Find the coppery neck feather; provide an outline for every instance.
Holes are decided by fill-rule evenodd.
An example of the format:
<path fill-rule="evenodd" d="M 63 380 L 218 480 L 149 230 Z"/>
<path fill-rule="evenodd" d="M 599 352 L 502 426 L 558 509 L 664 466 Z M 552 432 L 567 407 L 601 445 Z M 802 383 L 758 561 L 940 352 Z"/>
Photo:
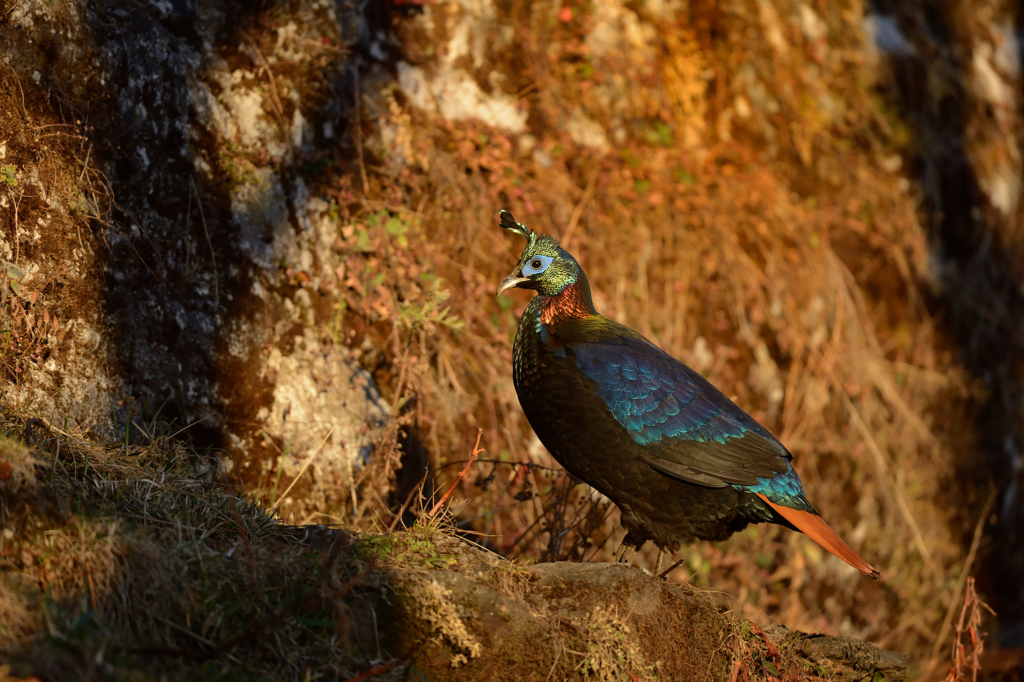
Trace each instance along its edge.
<path fill-rule="evenodd" d="M 593 305 L 589 283 L 584 272 L 580 270 L 576 281 L 563 289 L 560 294 L 541 298 L 540 322 L 548 327 L 556 327 L 561 323 L 572 320 L 582 319 L 596 314 L 596 310 Z"/>

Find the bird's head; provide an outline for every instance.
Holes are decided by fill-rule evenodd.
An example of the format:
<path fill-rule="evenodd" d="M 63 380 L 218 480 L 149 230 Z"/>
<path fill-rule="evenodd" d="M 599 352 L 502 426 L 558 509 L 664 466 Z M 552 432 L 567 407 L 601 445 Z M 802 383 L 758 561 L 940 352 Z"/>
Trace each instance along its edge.
<path fill-rule="evenodd" d="M 558 295 L 579 278 L 581 270 L 575 259 L 559 245 L 555 239 L 547 235 L 539 235 L 516 221 L 509 211 L 502 210 L 499 214 L 501 219 L 501 227 L 526 238 L 528 243 L 522 254 L 516 267 L 499 285 L 496 296 L 513 287 L 535 290 L 542 296 L 551 296 Z"/>

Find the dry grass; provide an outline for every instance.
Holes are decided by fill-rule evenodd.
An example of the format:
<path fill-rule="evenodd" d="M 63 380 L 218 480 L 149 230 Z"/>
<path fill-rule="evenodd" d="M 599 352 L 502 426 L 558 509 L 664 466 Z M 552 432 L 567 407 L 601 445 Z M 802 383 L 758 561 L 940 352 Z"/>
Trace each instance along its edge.
<path fill-rule="evenodd" d="M 13 665 L 53 678 L 117 677 L 144 672 L 205 677 L 230 667 L 243 675 L 273 669 L 284 678 L 299 679 L 313 665 L 344 680 L 365 662 L 342 645 L 345 614 L 342 600 L 366 564 L 352 557 L 351 538 L 345 533 L 281 527 L 264 509 L 232 494 L 231 489 L 214 481 L 210 461 L 165 438 L 140 446 L 100 446 L 90 440 L 36 425 L 36 438 L 46 463 L 37 463 L 25 488 L 40 487 L 50 497 L 51 505 L 21 504 L 7 527 L 0 596 L 0 645 Z M 17 425 L 7 413 L 3 430 L 8 433 Z M 18 498 L 4 488 L 4 504 Z"/>
<path fill-rule="evenodd" d="M 973 578 L 967 578 L 961 612 L 956 626 L 951 655 L 952 665 L 946 676 L 946 682 L 966 682 L 969 670 L 971 682 L 976 682 L 982 668 L 980 659 L 984 651 L 984 641 L 988 633 L 981 631 L 983 610 L 995 617 L 996 613 L 985 602 L 981 600 L 976 592 Z M 967 642 L 963 641 L 966 634 Z"/>
<path fill-rule="evenodd" d="M 420 469 L 403 484 L 402 456 L 418 443 L 426 445 L 439 485 L 454 480 L 479 428 L 488 456 L 476 460 L 453 501 L 461 528 L 501 555 L 533 559 L 608 560 L 620 537 L 615 509 L 564 475 L 528 428 L 511 383 L 511 340 L 526 297 L 493 299 L 494 286 L 514 264 L 520 247 L 496 227 L 497 210 L 506 207 L 534 229 L 560 236 L 588 271 L 598 310 L 633 327 L 700 371 L 780 437 L 793 453 L 810 497 L 833 526 L 883 572 L 882 584 L 869 584 L 798 535 L 773 528 L 753 528 L 730 541 L 683 549 L 684 565 L 671 577 L 714 586 L 739 613 L 804 629 L 868 638 L 923 659 L 946 646 L 940 623 L 957 600 L 956 583 L 968 555 L 961 538 L 974 526 L 982 499 L 955 484 L 958 462 L 967 459 L 974 442 L 961 424 L 981 392 L 956 362 L 928 306 L 928 242 L 917 216 L 918 197 L 878 162 L 905 150 L 906 135 L 872 94 L 872 76 L 858 59 L 860 4 L 822 10 L 836 42 L 828 52 L 797 34 L 791 42 L 807 59 L 791 60 L 775 53 L 758 13 L 694 6 L 695 25 L 663 25 L 633 48 L 596 57 L 586 50 L 584 24 L 549 21 L 538 3 L 512 2 L 505 18 L 520 37 L 514 54 L 492 56 L 514 63 L 519 81 L 506 84 L 531 111 L 539 154 L 525 155 L 515 138 L 473 122 L 454 124 L 411 109 L 398 91 L 383 93 L 379 114 L 400 140 L 400 156 L 371 134 L 363 167 L 344 161 L 342 147 L 311 160 L 303 175 L 313 191 L 329 198 L 340 223 L 336 308 L 321 321 L 324 334 L 354 350 L 396 410 L 370 461 L 353 482 L 337 482 L 307 516 L 358 530 L 395 528 L 415 508 Z M 34 630 L 44 620 L 80 648 L 56 666 L 86 666 L 114 628 L 156 649 L 115 653 L 135 657 L 174 649 L 176 665 L 211 665 L 200 650 L 301 676 L 318 645 L 333 653 L 319 662 L 342 675 L 353 662 L 333 644 L 339 630 L 306 622 L 336 622 L 337 592 L 362 569 L 336 563 L 330 549 L 276 553 L 305 530 L 281 528 L 256 504 L 241 502 L 213 480 L 210 463 L 166 439 L 153 448 L 106 449 L 65 434 L 53 437 L 52 476 L 62 499 L 107 512 L 73 515 L 48 546 L 39 536 L 21 538 L 33 587 L 54 584 L 53 598 L 38 608 L 21 599 L 23 619 L 9 617 L 11 632 Z M 621 126 L 626 133 L 609 154 L 578 146 L 560 123 L 577 104 L 609 131 Z M 269 474 L 243 483 L 264 506 L 273 506 L 290 482 Z M 751 100 L 750 69 L 770 85 L 774 111 Z M 60 600 L 74 591 L 91 594 L 103 622 L 86 618 L 90 608 Z M 156 619 L 156 613 L 189 614 L 187 633 Z M 241 641 L 258 636 L 275 644 L 241 654 Z M 271 46 L 257 33 L 251 58 L 262 63 Z M 415 30 L 399 25 L 409 51 L 422 48 Z M 210 581 L 175 588 L 199 567 Z M 740 96 L 754 109 L 749 120 L 737 114 Z M 841 115 L 825 109 L 824 95 L 843 104 Z M 130 557 L 166 557 L 148 569 Z M 124 621 L 128 594 L 140 620 Z M 298 574 L 311 591 L 288 593 Z M 85 582 L 64 585 L 72 565 Z M 653 547 L 639 561 L 654 566 Z M 280 66 L 266 75 L 284 81 Z M 715 73 L 714 92 L 702 74 Z"/>
<path fill-rule="evenodd" d="M 507 84 L 533 112 L 541 157 L 522 154 L 514 138 L 470 121 L 452 124 L 410 108 L 396 91 L 386 120 L 405 142 L 401 160 L 371 155 L 383 145 L 368 140 L 369 193 L 359 191 L 358 169 L 338 166 L 319 179 L 337 203 L 347 255 L 338 336 L 355 346 L 368 337 L 387 357 L 370 363 L 386 396 L 405 407 L 406 431 L 416 430 L 430 451 L 442 486 L 456 475 L 478 427 L 488 452 L 464 481 L 460 527 L 478 532 L 486 546 L 512 558 L 607 560 L 620 537 L 615 510 L 565 477 L 528 429 L 511 384 L 511 339 L 526 298 L 493 300 L 493 287 L 514 264 L 520 247 L 496 229 L 497 209 L 508 208 L 532 228 L 562 237 L 587 270 L 600 312 L 628 324 L 703 373 L 775 433 L 791 448 L 811 498 L 835 528 L 884 572 L 882 585 L 866 584 L 799 535 L 772 528 L 754 528 L 727 542 L 683 549 L 684 564 L 675 575 L 715 586 L 749 617 L 780 619 L 792 627 L 867 638 L 926 660 L 938 639 L 966 553 L 962 538 L 977 521 L 975 492 L 955 484 L 957 468 L 974 444 L 968 431 L 954 428 L 983 393 L 957 363 L 928 306 L 931 282 L 926 234 L 917 217 L 918 197 L 878 162 L 902 151 L 909 137 L 871 91 L 873 75 L 851 55 L 858 46 L 860 6 L 824 14 L 835 40 L 815 76 L 779 60 L 768 43 L 747 40 L 761 31 L 756 15 L 716 14 L 718 25 L 665 26 L 635 55 L 590 57 L 578 25 L 549 22 L 525 3 L 513 3 L 507 17 L 521 39 L 514 56 L 520 81 Z M 635 125 L 609 155 L 576 145 L 557 123 L 576 102 L 610 130 L 617 124 L 596 93 L 616 91 L 642 81 L 624 100 Z M 749 95 L 739 67 L 756 69 L 781 112 L 758 111 L 744 124 L 730 102 Z M 396 322 L 411 310 L 426 310 L 433 286 L 453 293 L 443 321 L 408 330 Z M 389 501 L 380 496 L 375 503 L 331 514 L 365 524 L 376 514 L 390 525 L 405 495 Z M 843 114 L 837 117 L 800 92 L 842 99 Z M 716 72 L 716 94 L 700 89 L 688 74 Z M 410 28 L 406 46 L 415 52 L 422 37 Z M 685 41 L 659 40 L 685 27 Z M 681 143 L 702 129 L 697 147 Z M 763 138 L 765 126 L 775 131 L 771 145 Z M 640 560 L 654 566 L 653 547 Z M 798 49 L 820 49 L 797 38 Z"/>
<path fill-rule="evenodd" d="M 445 587 L 429 577 L 431 570 L 448 569 L 479 572 L 500 560 L 457 539 L 444 513 L 403 532 L 359 535 L 322 526 L 289 526 L 221 481 L 215 460 L 199 454 L 167 436 L 154 437 L 139 445 L 107 444 L 33 420 L 29 424 L 7 411 L 0 413 L 0 503 L 3 531 L 0 549 L 0 649 L 12 675 L 35 674 L 47 679 L 232 679 L 349 679 L 372 670 L 384 675 L 396 661 L 388 652 L 407 643 L 394 634 L 400 628 L 419 627 L 420 651 L 431 643 L 454 650 L 453 666 L 480 656 L 482 649 Z M 393 609 L 400 602 L 409 618 L 399 624 L 380 608 Z M 166 425 L 152 424 L 147 431 L 165 433 Z M 25 433 L 35 446 L 24 445 Z"/>

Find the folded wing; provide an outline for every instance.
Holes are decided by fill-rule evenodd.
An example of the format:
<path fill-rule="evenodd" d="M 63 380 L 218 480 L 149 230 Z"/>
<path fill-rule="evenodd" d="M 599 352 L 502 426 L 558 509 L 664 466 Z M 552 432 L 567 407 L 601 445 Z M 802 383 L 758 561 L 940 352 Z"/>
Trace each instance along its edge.
<path fill-rule="evenodd" d="M 722 487 L 726 485 L 757 486 L 767 479 L 789 472 L 792 456 L 771 434 L 699 374 L 641 337 L 624 336 L 617 338 L 605 338 L 595 343 L 580 342 L 566 344 L 574 353 L 577 366 L 595 383 L 599 394 L 616 420 L 626 429 L 637 446 L 637 452 L 650 467 L 666 475 L 709 487 Z"/>

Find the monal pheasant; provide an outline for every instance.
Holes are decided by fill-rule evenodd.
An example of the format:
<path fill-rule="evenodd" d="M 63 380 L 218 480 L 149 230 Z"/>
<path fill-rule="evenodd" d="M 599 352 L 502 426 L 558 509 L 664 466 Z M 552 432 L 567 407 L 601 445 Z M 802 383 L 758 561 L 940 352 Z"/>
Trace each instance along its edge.
<path fill-rule="evenodd" d="M 595 312 L 587 277 L 577 261 L 549 236 L 536 234 L 502 210 L 501 226 L 529 240 L 516 268 L 498 287 L 498 294 L 515 287 L 537 291 L 523 314 L 514 343 L 514 382 L 522 408 L 542 443 L 570 473 L 600 491 L 618 505 L 626 535 L 616 553 L 618 561 L 627 561 L 648 539 L 669 553 L 695 540 L 720 541 L 752 523 L 773 522 L 805 533 L 837 557 L 876 580 L 880 574 L 841 539 L 818 514 L 805 495 L 801 481 L 790 463 L 792 456 L 774 436 L 695 371 L 674 358 L 631 329 Z"/>

